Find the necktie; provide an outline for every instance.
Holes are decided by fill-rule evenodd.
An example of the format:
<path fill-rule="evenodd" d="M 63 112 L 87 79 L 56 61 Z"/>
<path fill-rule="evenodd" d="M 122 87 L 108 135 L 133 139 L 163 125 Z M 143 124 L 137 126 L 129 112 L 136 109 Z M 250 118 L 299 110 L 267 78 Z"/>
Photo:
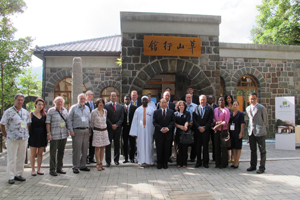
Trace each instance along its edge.
<path fill-rule="evenodd" d="M 135 101 L 134 100 L 134 105 L 136 105 Z"/>
<path fill-rule="evenodd" d="M 144 108 L 143 117 L 143 123 L 145 129 L 146 123 L 146 107 L 142 107 Z"/>
<path fill-rule="evenodd" d="M 127 125 L 129 125 L 129 117 L 128 106 L 126 106 L 126 110 L 127 118 Z"/>
<path fill-rule="evenodd" d="M 113 105 L 114 113 L 116 113 L 116 109 L 115 104 L 114 102 Z"/>
<path fill-rule="evenodd" d="M 93 102 L 90 102 L 91 110 L 94 110 L 94 107 Z"/>
<path fill-rule="evenodd" d="M 204 113 L 204 108 L 202 106 L 201 111 L 201 116 L 203 119 Z"/>
<path fill-rule="evenodd" d="M 165 121 L 165 108 L 163 111 L 163 118 Z"/>

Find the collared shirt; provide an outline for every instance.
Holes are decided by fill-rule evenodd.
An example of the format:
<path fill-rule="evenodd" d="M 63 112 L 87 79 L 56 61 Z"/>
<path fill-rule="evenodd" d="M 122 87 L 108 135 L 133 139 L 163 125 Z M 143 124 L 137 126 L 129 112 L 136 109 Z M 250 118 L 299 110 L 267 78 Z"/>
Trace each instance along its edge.
<path fill-rule="evenodd" d="M 165 117 L 167 114 L 167 108 L 163 109 L 161 107 L 162 111 L 162 116 L 165 109 Z"/>
<path fill-rule="evenodd" d="M 191 118 L 190 122 L 191 121 L 193 120 L 193 114 L 194 108 L 198 105 L 196 104 L 191 102 L 190 106 L 189 104 L 188 106 L 187 104 L 186 111 L 190 112 Z"/>
<path fill-rule="evenodd" d="M 202 117 L 202 119 L 205 113 L 205 109 L 206 105 L 202 107 L 201 103 L 200 105 L 199 105 L 201 109 L 201 113 Z"/>
<path fill-rule="evenodd" d="M 69 131 L 71 131 L 72 132 L 74 128 L 90 128 L 90 111 L 88 107 L 84 105 L 82 106 L 78 103 L 77 103 L 70 108 L 69 116 L 67 118 L 67 123 Z"/>
<path fill-rule="evenodd" d="M 0 124 L 5 125 L 6 127 L 7 136 L 7 140 L 13 140 L 11 141 L 21 140 L 25 140 L 29 138 L 29 135 L 27 125 L 29 123 L 31 123 L 31 119 L 27 110 L 23 108 L 21 108 L 18 112 L 15 106 L 11 107 L 5 111 L 0 122 Z M 21 128 L 21 121 L 24 122 L 25 126 L 24 128 Z"/>
<path fill-rule="evenodd" d="M 138 105 L 138 100 L 135 101 L 131 100 L 131 104 L 137 106 L 138 106 L 137 103 Z"/>
<path fill-rule="evenodd" d="M 48 110 L 46 119 L 46 123 L 49 123 L 50 125 L 50 133 L 53 141 L 54 140 L 59 140 L 67 138 L 69 136 L 65 121 L 62 118 L 63 117 L 66 121 L 68 116 L 68 112 L 65 107 L 64 109 L 62 106 L 61 111 L 59 111 L 55 108 L 57 107 L 53 107 Z M 61 126 L 61 122 L 64 126 L 64 127 Z M 61 115 L 59 114 L 60 112 L 61 114 Z M 62 114 L 62 117 L 61 116 Z"/>
<path fill-rule="evenodd" d="M 250 104 L 251 112 L 255 112 L 253 111 L 255 110 L 258 103 L 257 103 L 254 105 Z"/>

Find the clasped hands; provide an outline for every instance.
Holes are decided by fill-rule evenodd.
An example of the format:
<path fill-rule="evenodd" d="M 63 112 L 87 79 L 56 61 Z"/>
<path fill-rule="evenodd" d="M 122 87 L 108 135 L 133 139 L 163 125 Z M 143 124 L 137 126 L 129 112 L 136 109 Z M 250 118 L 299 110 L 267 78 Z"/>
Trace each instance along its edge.
<path fill-rule="evenodd" d="M 161 130 L 162 133 L 166 133 L 170 130 L 166 127 L 163 127 Z"/>

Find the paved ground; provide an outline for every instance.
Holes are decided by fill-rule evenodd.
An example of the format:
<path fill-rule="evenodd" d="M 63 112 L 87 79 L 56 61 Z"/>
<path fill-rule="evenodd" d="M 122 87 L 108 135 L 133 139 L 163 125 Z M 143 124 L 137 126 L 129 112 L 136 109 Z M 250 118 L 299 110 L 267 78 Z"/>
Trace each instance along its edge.
<path fill-rule="evenodd" d="M 214 164 L 210 164 L 210 168 L 208 169 L 202 167 L 195 169 L 193 163 L 189 163 L 188 168 L 184 169 L 182 168 L 178 169 L 175 165 L 171 165 L 168 169 L 157 170 L 155 165 L 141 169 L 138 165 L 129 164 L 117 166 L 113 166 L 101 172 L 92 167 L 90 172 L 81 172 L 75 175 L 70 167 L 66 167 L 67 174 L 55 177 L 48 175 L 48 154 L 46 153 L 44 157 L 44 169 L 45 175 L 33 177 L 30 175 L 31 169 L 26 167 L 24 176 L 27 178 L 27 182 L 17 182 L 13 185 L 8 184 L 6 178 L 6 154 L 0 155 L 0 199 L 184 199 L 185 196 L 188 200 L 197 199 L 210 199 L 249 199 L 300 199 L 300 149 L 292 151 L 275 150 L 275 143 L 267 143 L 267 169 L 265 174 L 258 175 L 254 172 L 247 172 L 246 170 L 249 166 L 249 146 L 244 143 L 240 167 L 236 169 L 229 168 L 225 169 L 215 169 Z M 66 152 L 64 161 L 66 166 L 71 166 L 71 152 L 70 148 Z"/>

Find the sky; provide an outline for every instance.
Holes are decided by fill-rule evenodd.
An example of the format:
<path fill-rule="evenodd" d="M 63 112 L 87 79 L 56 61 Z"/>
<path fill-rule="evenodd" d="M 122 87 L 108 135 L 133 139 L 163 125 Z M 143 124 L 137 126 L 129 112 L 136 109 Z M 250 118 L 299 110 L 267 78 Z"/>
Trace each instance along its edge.
<path fill-rule="evenodd" d="M 120 27 L 120 11 L 137 12 L 147 12 L 170 13 L 188 14 L 211 15 L 221 16 L 220 33 L 219 38 L 220 42 L 240 43 L 251 43 L 250 35 L 250 31 L 255 25 L 256 16 L 259 14 L 255 5 L 261 5 L 262 0 L 172 0 L 153 0 L 149 1 L 135 0 L 55 0 L 25 0 L 27 7 L 24 13 L 14 16 L 13 21 L 14 25 L 18 30 L 14 37 L 18 38 L 28 36 L 34 37 L 33 47 L 49 45 L 74 41 L 121 34 Z M 43 63 L 33 55 L 32 67 L 39 67 Z"/>

